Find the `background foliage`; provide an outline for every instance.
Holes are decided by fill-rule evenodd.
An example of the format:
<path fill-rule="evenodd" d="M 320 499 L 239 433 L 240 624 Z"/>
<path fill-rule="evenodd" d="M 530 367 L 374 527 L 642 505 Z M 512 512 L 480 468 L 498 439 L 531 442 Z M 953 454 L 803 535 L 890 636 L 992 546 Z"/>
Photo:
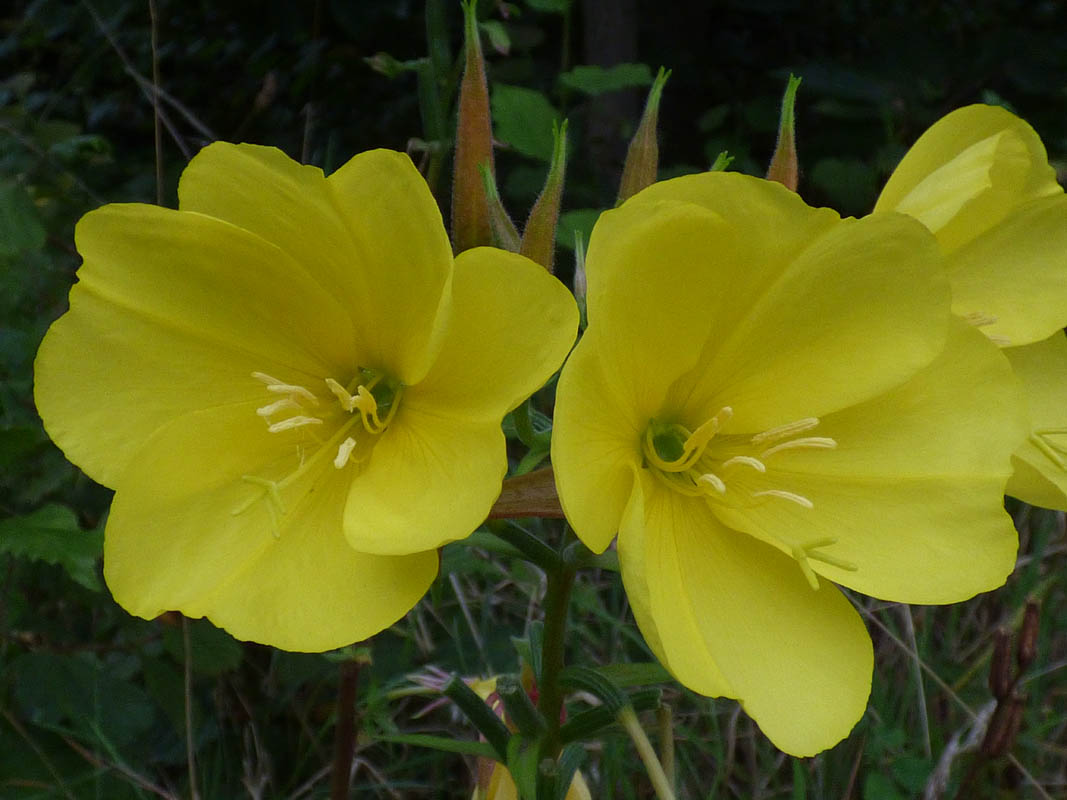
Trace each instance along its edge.
<path fill-rule="evenodd" d="M 67 463 L 43 432 L 32 403 L 32 359 L 46 327 L 62 312 L 78 262 L 72 228 L 82 213 L 105 202 L 155 201 L 155 149 L 150 95 L 152 56 L 149 6 L 138 0 L 14 0 L 0 18 L 0 798 L 327 797 L 339 672 L 359 668 L 355 797 L 470 796 L 471 764 L 459 756 L 413 747 L 394 735 L 422 731 L 469 739 L 468 729 L 403 677 L 433 666 L 471 676 L 518 670 L 515 644 L 536 629 L 544 580 L 537 570 L 467 543 L 445 548 L 440 579 L 416 611 L 365 647 L 322 655 L 285 653 L 235 640 L 204 621 L 132 619 L 112 602 L 100 577 L 99 558 L 109 494 Z M 949 109 L 974 101 L 1005 103 L 1036 126 L 1057 165 L 1067 151 L 1067 13 L 1059 2 L 799 0 L 621 0 L 482 0 L 482 29 L 489 65 L 500 183 L 507 207 L 521 219 L 543 183 L 554 118 L 570 119 L 570 163 L 558 265 L 567 281 L 573 230 L 590 228 L 598 210 L 613 204 L 625 148 L 652 76 L 660 64 L 674 70 L 661 107 L 661 176 L 702 170 L 724 149 L 734 156 L 733 168 L 760 175 L 772 151 L 779 99 L 789 71 L 803 76 L 798 109 L 802 196 L 856 215 L 869 210 L 885 176 L 918 133 Z M 871 709 L 847 741 L 814 759 L 793 760 L 772 749 L 732 701 L 709 701 L 668 685 L 663 698 L 674 710 L 679 782 L 683 797 L 901 798 L 922 796 L 946 769 L 949 797 L 970 774 L 965 797 L 1055 797 L 1067 793 L 1067 609 L 1064 604 L 1067 544 L 1062 515 L 1012 505 L 1022 536 L 1019 569 L 1004 588 L 959 606 L 911 609 L 859 599 L 877 645 Z M 330 171 L 360 149 L 406 148 L 425 168 L 447 216 L 449 150 L 461 28 L 458 5 L 444 0 L 383 2 L 233 0 L 223 3 L 158 0 L 157 53 L 166 120 L 161 153 L 165 204 L 175 205 L 177 177 L 190 155 L 214 138 L 270 144 Z M 1037 661 L 1023 674 L 1024 714 L 1009 758 L 956 752 L 970 730 L 971 712 L 988 714 L 993 704 L 985 682 L 994 630 L 1017 625 L 1028 596 L 1042 603 Z M 574 591 L 570 658 L 612 663 L 648 661 L 615 573 L 585 569 Z M 628 738 L 610 735 L 586 770 L 596 797 L 649 797 Z M 186 713 L 196 754 L 195 779 L 187 766 Z"/>

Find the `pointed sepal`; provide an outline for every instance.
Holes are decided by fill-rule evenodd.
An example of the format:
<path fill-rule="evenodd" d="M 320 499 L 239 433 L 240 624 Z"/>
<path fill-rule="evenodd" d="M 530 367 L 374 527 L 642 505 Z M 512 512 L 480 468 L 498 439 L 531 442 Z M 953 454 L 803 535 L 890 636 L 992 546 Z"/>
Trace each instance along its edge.
<path fill-rule="evenodd" d="M 483 182 L 483 188 L 485 193 L 492 239 L 491 244 L 499 248 L 513 252 L 520 252 L 520 238 L 516 227 L 510 218 L 501 200 L 494 176 L 487 162 L 483 162 L 479 167 L 479 172 Z"/>
<path fill-rule="evenodd" d="M 790 75 L 782 103 L 777 143 L 775 151 L 767 172 L 766 178 L 780 183 L 795 192 L 797 188 L 799 175 L 797 154 L 795 140 L 795 116 L 794 112 L 796 93 L 801 81 L 799 77 Z"/>
<path fill-rule="evenodd" d="M 663 88 L 670 75 L 670 71 L 661 67 L 650 90 L 641 122 L 628 148 L 616 206 L 641 190 L 655 182 L 658 168 L 658 144 L 657 140 L 658 110 Z"/>
<path fill-rule="evenodd" d="M 490 116 L 488 87 L 476 13 L 477 0 L 467 0 L 463 5 L 465 24 L 465 66 L 460 88 L 455 150 L 452 204 L 452 230 L 453 248 L 456 253 L 476 246 L 492 244 L 492 234 L 484 183 L 479 170 L 480 164 L 486 164 L 493 175 L 492 130 Z"/>
<path fill-rule="evenodd" d="M 520 253 L 545 267 L 549 272 L 553 272 L 556 234 L 566 167 L 566 145 L 567 121 L 564 120 L 561 125 L 553 129 L 554 143 L 553 154 L 544 188 L 532 209 L 523 232 Z"/>

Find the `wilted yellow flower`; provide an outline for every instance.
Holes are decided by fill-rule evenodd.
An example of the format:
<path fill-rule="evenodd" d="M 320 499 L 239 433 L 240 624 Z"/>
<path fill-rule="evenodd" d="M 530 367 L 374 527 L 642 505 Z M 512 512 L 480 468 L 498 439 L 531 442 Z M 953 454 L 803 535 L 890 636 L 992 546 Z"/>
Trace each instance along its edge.
<path fill-rule="evenodd" d="M 324 650 L 364 638 L 394 622 L 414 605 L 437 574 L 439 545 L 464 537 L 487 516 L 507 467 L 501 417 L 542 384 L 561 362 L 576 335 L 577 307 L 563 286 L 525 258 L 489 248 L 472 249 L 454 261 L 437 205 L 407 156 L 386 150 L 360 154 L 328 177 L 272 148 L 216 143 L 194 158 L 181 177 L 179 211 L 138 204 L 105 206 L 81 219 L 75 240 L 84 260 L 65 315 L 51 327 L 37 355 L 35 398 L 47 430 L 72 461 L 116 493 L 105 535 L 105 579 L 118 602 L 134 614 L 150 618 L 168 609 L 209 618 L 239 637 L 294 650 Z"/>
<path fill-rule="evenodd" d="M 951 112 L 924 133 L 902 160 L 879 197 L 875 212 L 896 211 L 914 216 L 934 233 L 944 254 L 953 296 L 953 311 L 979 328 L 1004 349 L 1023 383 L 1032 421 L 1030 435 L 1014 454 L 1014 470 L 1006 491 L 1028 502 L 1052 508 L 1067 509 L 1067 347 L 1062 330 L 1067 323 L 1067 201 L 1036 132 L 1028 124 L 1003 108 L 975 104 Z"/>
<path fill-rule="evenodd" d="M 930 233 L 902 214 L 843 220 L 830 209 L 813 209 L 781 185 L 733 173 L 713 172 L 657 183 L 597 221 L 586 257 L 589 327 L 565 366 L 558 386 L 552 457 L 563 509 L 580 538 L 595 551 L 603 551 L 616 533 L 623 581 L 646 642 L 678 680 L 704 695 L 736 697 L 775 744 L 793 755 L 812 755 L 844 738 L 866 708 L 872 669 L 872 645 L 860 617 L 834 583 L 887 600 L 935 604 L 961 600 L 1001 584 L 1014 565 L 1017 537 L 1001 503 L 1012 451 L 1024 434 L 1017 389 L 1008 364 L 988 340 L 950 314 L 948 289 Z"/>

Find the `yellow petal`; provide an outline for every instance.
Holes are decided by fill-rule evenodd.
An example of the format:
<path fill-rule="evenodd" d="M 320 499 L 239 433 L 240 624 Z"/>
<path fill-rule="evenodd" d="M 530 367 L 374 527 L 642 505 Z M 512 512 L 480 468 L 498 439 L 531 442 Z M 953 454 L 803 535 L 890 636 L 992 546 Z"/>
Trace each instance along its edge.
<path fill-rule="evenodd" d="M 975 315 L 992 318 L 992 322 L 982 325 L 982 331 L 1001 344 L 1022 345 L 1048 338 L 1067 324 L 1067 197 L 1062 194 L 1033 201 L 1014 210 L 1000 223 L 950 255 L 946 262 L 953 295 L 953 312 L 962 316 Z"/>
<path fill-rule="evenodd" d="M 390 555 L 412 553 L 435 548 L 470 535 L 485 519 L 500 490 L 507 467 L 504 437 L 498 422 L 465 422 L 402 405 L 392 423 L 375 446 L 363 470 L 352 483 L 345 509 L 344 528 L 349 543 L 360 551 Z"/>
<path fill-rule="evenodd" d="M 623 565 L 641 559 L 650 599 L 650 610 L 670 669 L 686 684 L 690 664 L 699 680 L 701 664 L 717 667 L 744 707 L 775 745 L 794 756 L 809 756 L 842 740 L 864 713 L 869 695 L 873 656 L 871 642 L 854 608 L 832 585 L 823 582 L 818 591 L 812 590 L 792 560 L 765 544 L 718 524 L 705 502 L 662 489 L 647 472 L 640 479 L 644 513 L 628 512 L 620 536 L 620 560 Z"/>
<path fill-rule="evenodd" d="M 844 219 L 780 269 L 777 279 L 755 295 L 725 294 L 743 308 L 743 318 L 727 328 L 716 318 L 706 324 L 712 331 L 712 342 L 698 367 L 674 389 L 684 418 L 699 424 L 725 405 L 735 412 L 729 430 L 756 432 L 806 417 L 818 417 L 876 395 L 902 382 L 941 352 L 949 320 L 949 293 L 933 240 L 923 228 L 902 215 L 883 215 L 860 220 Z M 732 289 L 725 276 L 719 282 Z"/>
<path fill-rule="evenodd" d="M 1067 511 L 1067 338 L 1058 331 L 1046 340 L 1022 347 L 1014 347 L 1003 350 L 1022 384 L 1031 420 L 1030 435 L 1016 451 L 1013 461 L 1015 469 L 1008 483 L 1007 493 L 1031 504 Z"/>
<path fill-rule="evenodd" d="M 736 232 L 713 212 L 689 203 L 640 204 L 631 202 L 618 209 L 602 214 L 593 230 L 586 259 L 588 282 L 587 307 L 590 336 L 602 329 L 610 331 L 611 346 L 600 349 L 604 375 L 622 404 L 646 420 L 658 411 L 671 383 L 695 363 L 710 332 L 709 322 L 724 306 L 722 278 L 743 251 Z"/>
<path fill-rule="evenodd" d="M 623 405 L 604 375 L 599 353 L 603 350 L 595 344 L 596 332 L 591 329 L 582 339 L 570 356 L 557 385 L 551 452 L 555 480 L 564 513 L 578 536 L 594 552 L 602 552 L 615 536 L 633 485 L 633 472 L 641 463 L 641 438 L 648 419 L 633 409 Z"/>
<path fill-rule="evenodd" d="M 327 179 L 318 168 L 300 165 L 275 148 L 217 143 L 202 150 L 184 171 L 179 189 L 180 207 L 225 219 L 276 244 L 331 290 L 350 315 L 361 365 L 382 369 L 409 386 L 423 377 L 436 355 L 447 312 L 452 258 L 441 216 L 425 182 L 405 155 L 382 149 L 359 154 Z"/>
<path fill-rule="evenodd" d="M 992 106 L 972 105 L 951 112 L 926 131 L 909 151 L 891 176 L 876 205 L 875 212 L 895 210 L 916 217 L 934 232 L 946 253 L 954 250 L 1000 222 L 1015 207 L 1030 200 L 1062 192 L 1048 163 L 1045 150 L 1038 136 L 1028 124 L 1004 109 Z"/>
<path fill-rule="evenodd" d="M 405 390 L 404 404 L 444 415 L 499 424 L 502 417 L 540 387 L 562 363 L 576 336 L 578 321 L 577 305 L 569 291 L 543 268 L 523 256 L 487 247 L 467 250 L 457 258 L 453 286 L 453 313 L 441 351 L 424 381 Z"/>
<path fill-rule="evenodd" d="M 265 487 L 244 477 L 280 479 L 300 468 L 296 431 L 269 435 L 250 404 L 191 413 L 160 429 L 134 458 L 120 480 L 105 534 L 105 578 L 117 601 L 130 612 L 148 618 L 173 608 L 193 617 L 207 616 L 237 637 L 296 651 L 322 651 L 364 639 L 396 621 L 418 601 L 437 573 L 437 555 L 433 551 L 397 558 L 366 555 L 350 549 L 342 530 L 342 511 L 352 473 L 333 469 L 328 458 L 320 458 L 279 492 L 281 506 L 273 504 Z"/>
<path fill-rule="evenodd" d="M 1025 421 L 1017 384 L 999 350 L 970 326 L 956 320 L 945 353 L 908 382 L 875 399 L 824 418 L 815 433 L 836 440 L 837 449 L 789 448 L 766 458 L 767 473 L 758 476 L 762 484 L 809 498 L 813 509 L 771 497 L 761 505 L 733 510 L 715 505 L 716 513 L 726 524 L 789 547 L 832 538 L 835 542 L 818 549 L 836 560 L 852 563 L 854 571 L 812 558 L 808 562 L 816 572 L 836 582 L 878 598 L 911 603 L 957 602 L 1001 585 L 1014 566 L 1018 537 L 1002 503 L 1003 485 L 1010 471 L 1010 454 L 1025 434 Z"/>
<path fill-rule="evenodd" d="M 141 205 L 110 205 L 86 215 L 77 227 L 76 242 L 85 260 L 70 296 L 71 310 L 52 325 L 43 342 L 35 366 L 35 399 L 47 429 L 69 458 L 100 482 L 113 486 L 136 449 L 161 424 L 188 411 L 263 397 L 263 386 L 250 376 L 254 370 L 305 382 L 312 376 L 349 371 L 351 328 L 346 314 L 332 297 L 280 250 L 252 234 L 205 216 Z"/>

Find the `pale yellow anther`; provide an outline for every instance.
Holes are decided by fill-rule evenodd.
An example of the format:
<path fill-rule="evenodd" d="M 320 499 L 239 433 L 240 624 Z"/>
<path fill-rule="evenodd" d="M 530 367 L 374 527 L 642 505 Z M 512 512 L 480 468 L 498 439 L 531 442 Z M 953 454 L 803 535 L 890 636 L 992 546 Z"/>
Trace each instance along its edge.
<path fill-rule="evenodd" d="M 734 465 L 742 465 L 750 467 L 760 473 L 766 473 L 766 467 L 764 463 L 755 457 L 745 456 L 735 456 L 726 460 L 721 464 L 721 468 L 725 469 Z"/>
<path fill-rule="evenodd" d="M 707 473 L 699 476 L 696 481 L 698 485 L 705 485 L 710 487 L 716 492 L 721 495 L 726 494 L 726 486 L 723 480 L 718 476 L 712 473 Z"/>
<path fill-rule="evenodd" d="M 262 407 L 256 410 L 257 415 L 265 418 L 271 416 L 276 413 L 283 410 L 300 410 L 301 406 L 290 398 L 286 397 L 278 400 L 272 403 Z"/>
<path fill-rule="evenodd" d="M 769 489 L 753 492 L 752 497 L 775 497 L 789 501 L 808 509 L 812 509 L 814 505 L 812 501 L 802 495 L 784 490 L 774 489 Z"/>
<path fill-rule="evenodd" d="M 341 469 L 347 465 L 352 452 L 356 445 L 356 440 L 351 437 L 347 437 L 340 445 L 333 461 L 334 468 Z"/>
<path fill-rule="evenodd" d="M 982 327 L 994 324 L 998 321 L 998 317 L 981 311 L 967 313 L 962 315 L 964 320 L 971 325 L 977 327 Z"/>
<path fill-rule="evenodd" d="M 813 417 L 796 420 L 792 422 L 774 427 L 752 436 L 750 440 L 751 444 L 764 444 L 783 439 L 811 430 L 819 425 L 820 419 Z"/>
<path fill-rule="evenodd" d="M 296 395 L 307 400 L 313 405 L 317 405 L 319 401 L 317 396 L 305 387 L 298 385 L 285 383 L 264 373 L 258 372 L 253 372 L 252 377 L 266 384 L 267 391 L 278 394 Z"/>
<path fill-rule="evenodd" d="M 340 384 L 332 378 L 326 378 L 325 382 L 330 390 L 338 399 L 342 407 L 345 411 L 352 412 L 355 408 L 355 398 Z"/>
<path fill-rule="evenodd" d="M 790 449 L 810 448 L 823 449 L 836 449 L 837 443 L 835 439 L 827 437 L 803 437 L 782 442 L 764 450 L 760 454 L 760 458 L 765 458 L 775 453 Z"/>
<path fill-rule="evenodd" d="M 324 423 L 322 418 L 299 415 L 272 424 L 268 426 L 268 432 L 275 433 L 309 425 L 316 425 Z"/>

